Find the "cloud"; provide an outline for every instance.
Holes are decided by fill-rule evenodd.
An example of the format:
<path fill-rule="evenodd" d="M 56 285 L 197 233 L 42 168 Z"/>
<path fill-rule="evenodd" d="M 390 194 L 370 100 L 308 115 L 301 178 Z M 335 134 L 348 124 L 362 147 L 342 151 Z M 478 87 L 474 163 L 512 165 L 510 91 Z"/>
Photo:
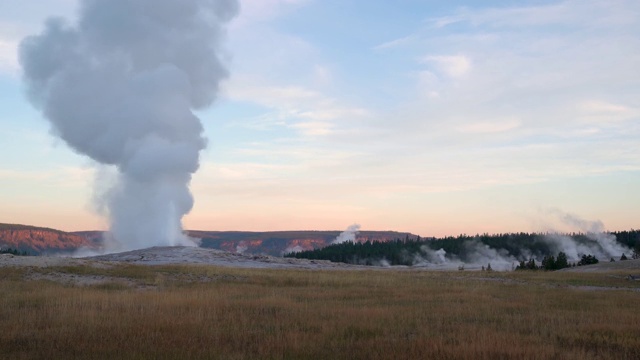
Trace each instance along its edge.
<path fill-rule="evenodd" d="M 229 31 L 230 50 L 233 55 L 231 66 L 232 77 L 223 86 L 224 96 L 236 104 L 257 106 L 263 110 L 260 114 L 231 119 L 232 126 L 261 131 L 280 131 L 280 136 L 287 130 L 296 132 L 295 136 L 312 137 L 343 133 L 348 130 L 355 121 L 369 115 L 369 110 L 334 95 L 336 75 L 333 64 L 325 59 L 321 50 L 312 42 L 297 33 L 282 31 L 278 23 L 283 17 L 293 17 L 312 1 L 306 0 L 270 0 L 264 1 L 246 0 L 241 3 L 241 14 Z"/>
<path fill-rule="evenodd" d="M 45 170 L 24 170 L 0 169 L 0 181 L 27 183 L 47 184 L 49 188 L 82 188 L 93 179 L 95 173 L 94 169 L 89 167 L 69 166 L 58 166 L 54 168 Z"/>
<path fill-rule="evenodd" d="M 19 66 L 17 58 L 17 42 L 12 40 L 5 40 L 0 38 L 0 73 L 17 73 L 19 69 Z"/>
<path fill-rule="evenodd" d="M 482 122 L 476 122 L 462 125 L 457 129 L 461 132 L 466 133 L 492 133 L 503 132 L 515 129 L 521 125 L 521 121 L 517 119 L 509 119 L 504 121 Z"/>
<path fill-rule="evenodd" d="M 407 36 L 402 37 L 385 42 L 384 42 L 373 47 L 373 50 L 383 50 L 400 47 L 407 44 L 412 42 L 412 41 L 416 40 L 417 36 L 412 34 Z"/>
<path fill-rule="evenodd" d="M 640 31 L 640 20 L 624 13 L 637 14 L 640 10 L 640 3 L 629 1 L 610 2 L 598 1 L 562 1 L 547 5 L 494 8 L 463 8 L 439 18 L 428 20 L 425 27 L 401 38 L 402 49 L 395 48 L 394 57 L 402 50 L 406 60 L 416 59 L 413 54 L 429 52 L 418 59 L 419 68 L 408 71 L 407 78 L 414 79 L 415 92 L 412 100 L 407 100 L 391 113 L 380 115 L 377 121 L 368 124 L 377 128 L 375 141 L 394 144 L 395 149 L 382 145 L 376 153 L 379 160 L 393 162 L 398 173 L 401 167 L 419 164 L 431 170 L 424 172 L 424 184 L 432 184 L 431 178 L 440 171 L 467 174 L 473 181 L 441 179 L 449 186 L 456 184 L 461 188 L 483 184 L 502 184 L 520 182 L 513 174 L 517 173 L 528 182 L 577 176 L 581 173 L 602 174 L 618 171 L 635 171 L 640 163 L 623 149 L 638 146 L 640 107 L 640 91 L 631 84 L 640 81 L 639 73 L 633 70 L 640 51 L 640 40 L 627 35 Z M 392 160 L 404 155 L 410 162 Z"/>
<path fill-rule="evenodd" d="M 314 77 L 315 82 L 322 85 L 327 85 L 331 83 L 333 79 L 333 75 L 331 71 L 328 67 L 324 65 L 316 64 L 313 69 Z"/>
<path fill-rule="evenodd" d="M 585 18 L 592 20 L 591 24 L 600 25 L 606 25 L 625 24 L 637 21 L 637 16 L 640 11 L 637 3 L 633 0 L 622 0 L 614 2 L 604 0 L 565 0 L 542 5 L 493 7 L 476 9 L 467 7 L 460 8 L 453 14 L 427 19 L 426 23 L 432 28 L 444 28 L 453 24 L 465 23 L 475 27 L 507 28 L 540 27 L 552 25 L 575 26 L 583 26 Z"/>
<path fill-rule="evenodd" d="M 395 87 L 372 71 L 365 86 L 352 76 L 352 70 L 331 65 L 331 85 L 348 83 L 354 90 L 346 94 L 331 87 L 320 87 L 316 81 L 327 67 L 322 50 L 308 39 L 285 33 L 267 33 L 268 43 L 282 38 L 282 46 L 264 53 L 269 69 L 244 69 L 227 84 L 226 94 L 230 100 L 259 105 L 265 111 L 257 116 L 235 119 L 235 123 L 249 129 L 272 130 L 295 130 L 295 134 L 274 133 L 273 139 L 254 144 L 238 143 L 239 156 L 258 162 L 292 165 L 270 183 L 257 186 L 263 189 L 282 183 L 298 188 L 284 178 L 289 175 L 299 184 L 299 194 L 305 194 L 310 187 L 323 194 L 337 193 L 387 198 L 484 188 L 503 184 L 518 185 L 640 169 L 640 161 L 626 150 L 637 146 L 640 127 L 632 125 L 638 97 L 633 61 L 638 55 L 638 41 L 625 36 L 638 25 L 628 21 L 619 28 L 597 20 L 598 16 L 617 18 L 621 12 L 619 8 L 610 9 L 595 1 L 558 3 L 554 5 L 501 8 L 463 9 L 426 23 L 426 27 L 378 46 L 372 50 L 393 49 L 393 57 L 414 65 L 394 75 Z M 377 51 L 374 55 L 386 61 L 390 51 Z M 378 103 L 385 103 L 385 111 L 373 110 Z M 387 94 L 397 92 L 399 100 L 389 100 Z M 515 15 L 522 16 L 527 20 L 519 25 Z M 543 27 L 560 23 L 552 32 Z M 456 21 L 460 26 L 448 26 Z"/>
<path fill-rule="evenodd" d="M 301 131 L 304 135 L 313 136 L 318 136 L 330 134 L 332 131 L 333 125 L 327 122 L 313 121 L 310 122 L 303 122 L 297 123 L 292 125 L 292 127 Z"/>
<path fill-rule="evenodd" d="M 233 22 L 231 30 L 235 31 L 239 28 L 253 25 L 260 22 L 271 21 L 280 16 L 306 3 L 310 2 L 310 0 L 240 0 L 241 12 L 239 17 Z"/>
<path fill-rule="evenodd" d="M 453 55 L 451 56 L 425 56 L 422 61 L 423 63 L 432 64 L 441 72 L 448 76 L 452 78 L 460 78 L 464 76 L 471 70 L 472 66 L 471 59 L 465 56 L 461 55 Z"/>
<path fill-rule="evenodd" d="M 613 103 L 601 100 L 587 100 L 579 103 L 577 107 L 580 118 L 587 122 L 605 123 L 610 122 L 618 122 L 640 117 L 640 109 L 630 106 Z"/>
<path fill-rule="evenodd" d="M 231 100 L 258 104 L 268 109 L 268 111 L 256 118 L 246 119 L 246 126 L 253 128 L 268 128 L 272 126 L 284 126 L 299 130 L 302 135 L 327 135 L 339 127 L 338 120 L 344 125 L 348 120 L 367 116 L 369 112 L 363 108 L 349 106 L 340 104 L 336 99 L 326 96 L 321 93 L 302 86 L 284 86 L 262 85 L 256 80 L 236 78 L 229 83 L 225 89 L 226 96 Z"/>
<path fill-rule="evenodd" d="M 7 74 L 17 74 L 19 71 L 19 67 L 17 51 L 19 40 L 26 34 L 24 29 L 17 24 L 4 19 L 0 15 L 0 74 L 4 73 Z"/>

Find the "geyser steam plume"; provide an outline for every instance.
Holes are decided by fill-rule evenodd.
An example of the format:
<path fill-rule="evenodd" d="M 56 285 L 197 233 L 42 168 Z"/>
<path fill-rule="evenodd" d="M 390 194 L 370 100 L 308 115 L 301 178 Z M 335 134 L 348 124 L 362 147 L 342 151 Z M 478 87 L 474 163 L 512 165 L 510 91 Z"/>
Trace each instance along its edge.
<path fill-rule="evenodd" d="M 177 245 L 190 243 L 182 233 L 181 219 L 193 207 L 193 199 L 188 187 L 192 176 L 199 166 L 199 152 L 206 147 L 202 124 L 192 111 L 209 106 L 217 95 L 219 82 L 228 75 L 222 64 L 219 50 L 225 24 L 236 15 L 238 8 L 237 0 L 81 0 L 79 18 L 77 24 L 67 24 L 63 18 L 49 18 L 42 34 L 25 38 L 20 45 L 20 60 L 31 101 L 51 123 L 53 133 L 61 138 L 75 151 L 100 163 L 115 166 L 119 179 L 107 193 L 105 206 L 110 220 L 110 231 L 106 246 L 109 251 L 141 248 L 153 245 Z"/>
<path fill-rule="evenodd" d="M 340 244 L 346 242 L 355 242 L 356 236 L 358 233 L 361 227 L 359 224 L 351 224 L 346 230 L 341 233 L 333 240 L 331 244 Z"/>

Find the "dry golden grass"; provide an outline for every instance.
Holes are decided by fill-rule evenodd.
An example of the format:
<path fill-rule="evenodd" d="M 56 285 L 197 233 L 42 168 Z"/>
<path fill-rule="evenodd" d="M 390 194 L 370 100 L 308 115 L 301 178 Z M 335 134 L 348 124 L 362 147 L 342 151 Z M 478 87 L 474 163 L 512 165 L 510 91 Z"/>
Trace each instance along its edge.
<path fill-rule="evenodd" d="M 382 271 L 247 270 L 196 266 L 149 267 L 141 266 L 124 266 L 104 270 L 89 267 L 33 269 L 0 268 L 0 358 L 17 359 L 302 359 L 640 359 L 640 292 L 627 290 L 592 291 L 593 286 L 638 288 L 639 284 L 624 280 L 620 274 L 436 272 Z M 24 277 L 38 272 L 90 276 L 108 274 L 111 282 L 90 286 L 72 286 L 50 281 L 24 281 Z"/>

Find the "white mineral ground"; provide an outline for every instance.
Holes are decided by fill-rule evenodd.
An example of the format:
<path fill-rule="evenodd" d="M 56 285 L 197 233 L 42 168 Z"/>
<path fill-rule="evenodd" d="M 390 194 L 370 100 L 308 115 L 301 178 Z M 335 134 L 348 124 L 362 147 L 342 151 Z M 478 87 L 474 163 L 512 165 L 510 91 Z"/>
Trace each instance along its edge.
<path fill-rule="evenodd" d="M 0 267 L 11 266 L 22 266 L 43 267 L 85 265 L 117 263 L 127 263 L 147 265 L 195 264 L 242 268 L 287 268 L 310 269 L 365 269 L 370 267 L 340 263 L 335 263 L 325 260 L 313 260 L 276 257 L 265 255 L 255 255 L 235 253 L 219 250 L 194 247 L 178 247 L 157 247 L 112 254 L 79 258 L 55 256 L 15 256 L 7 254 L 0 255 Z"/>
<path fill-rule="evenodd" d="M 376 270 L 380 271 L 395 270 L 413 271 L 452 270 L 456 269 L 396 266 L 366 266 L 335 263 L 329 261 L 287 258 L 262 255 L 241 254 L 212 249 L 179 246 L 177 247 L 157 247 L 112 254 L 80 258 L 56 256 L 16 256 L 8 254 L 0 254 L 0 268 L 9 267 L 21 267 L 27 269 L 25 280 L 46 280 L 81 286 L 109 283 L 119 283 L 124 286 L 142 289 L 155 287 L 129 278 L 116 278 L 100 274 L 99 270 L 127 264 L 146 265 L 188 265 L 264 269 L 348 270 Z M 632 280 L 640 280 L 640 259 L 623 261 L 607 262 L 603 261 L 598 264 L 560 270 L 570 272 L 603 273 L 615 272 L 605 276 L 622 277 Z M 463 272 L 475 272 L 479 277 L 472 278 L 481 281 L 523 282 L 509 277 L 491 276 L 476 270 L 467 269 Z M 76 274 L 59 269 L 60 267 L 88 266 L 98 269 L 94 274 Z M 615 290 L 640 291 L 640 288 L 569 286 L 583 290 Z M 193 279 L 187 278 L 178 280 L 203 282 L 216 281 L 214 277 L 201 277 Z M 467 275 L 459 278 L 468 280 L 472 279 Z"/>

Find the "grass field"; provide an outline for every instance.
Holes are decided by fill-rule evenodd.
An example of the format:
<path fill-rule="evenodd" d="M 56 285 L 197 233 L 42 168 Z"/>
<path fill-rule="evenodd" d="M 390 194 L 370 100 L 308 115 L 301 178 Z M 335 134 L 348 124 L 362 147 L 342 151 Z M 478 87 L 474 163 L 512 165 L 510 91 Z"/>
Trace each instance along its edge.
<path fill-rule="evenodd" d="M 41 268 L 0 268 L 0 359 L 13 359 L 341 359 L 640 359 L 640 283 L 625 280 L 622 273 L 570 273 L 552 272 L 518 273 L 395 271 L 383 270 L 337 271 L 232 269 L 202 266 L 117 266 L 105 269 L 87 266 Z M 70 285 L 50 279 L 88 277 L 108 279 L 94 285 Z"/>

